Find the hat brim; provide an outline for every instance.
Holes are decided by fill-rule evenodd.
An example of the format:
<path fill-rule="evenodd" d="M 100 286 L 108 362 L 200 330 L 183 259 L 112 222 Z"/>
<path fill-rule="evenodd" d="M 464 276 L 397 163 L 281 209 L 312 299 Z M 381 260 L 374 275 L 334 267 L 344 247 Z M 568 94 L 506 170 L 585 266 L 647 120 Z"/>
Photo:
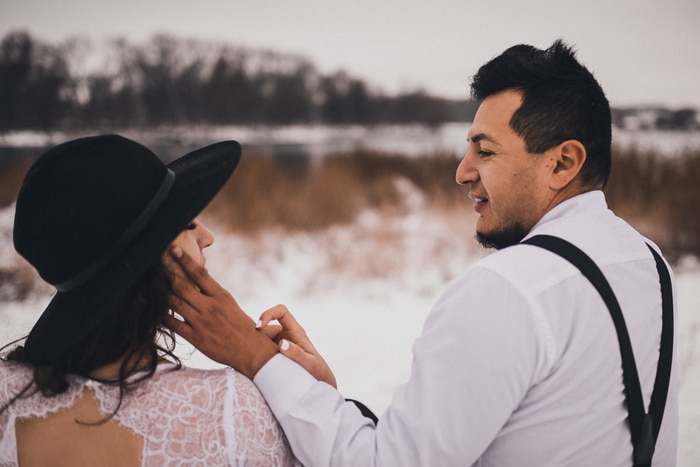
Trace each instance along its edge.
<path fill-rule="evenodd" d="M 240 159 L 241 147 L 236 141 L 224 141 L 193 151 L 167 165 L 175 174 L 175 181 L 167 197 L 159 209 L 130 246 L 93 278 L 80 287 L 66 292 L 57 292 L 30 332 L 25 344 L 25 354 L 32 363 L 47 363 L 76 344 L 93 332 L 105 318 L 110 304 L 136 282 L 154 261 L 182 231 L 206 206 L 231 176 Z"/>

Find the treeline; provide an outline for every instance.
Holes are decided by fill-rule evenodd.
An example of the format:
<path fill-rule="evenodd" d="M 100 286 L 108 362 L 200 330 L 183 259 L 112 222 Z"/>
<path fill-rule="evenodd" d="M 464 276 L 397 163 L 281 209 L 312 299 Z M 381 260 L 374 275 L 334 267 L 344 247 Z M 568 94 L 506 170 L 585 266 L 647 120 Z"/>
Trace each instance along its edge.
<path fill-rule="evenodd" d="M 653 129 L 685 131 L 696 130 L 700 129 L 700 120 L 698 120 L 698 113 L 696 109 L 690 107 L 673 110 L 663 107 L 637 107 L 635 108 L 612 108 L 612 114 L 613 124 L 621 128 L 644 130 Z"/>
<path fill-rule="evenodd" d="M 389 96 L 341 70 L 329 75 L 321 74 L 309 60 L 299 56 L 160 35 L 138 45 L 119 38 L 109 43 L 107 53 L 97 53 L 93 43 L 85 39 L 71 39 L 59 44 L 49 44 L 38 40 L 26 32 L 18 31 L 3 37 L 0 49 L 0 131 L 23 129 L 65 129 L 145 127 L 175 124 L 286 124 L 297 123 L 368 124 L 417 122 L 436 125 L 449 121 L 465 121 L 472 117 L 476 106 L 470 101 L 453 101 L 418 91 Z M 94 66 L 99 54 L 101 63 Z"/>

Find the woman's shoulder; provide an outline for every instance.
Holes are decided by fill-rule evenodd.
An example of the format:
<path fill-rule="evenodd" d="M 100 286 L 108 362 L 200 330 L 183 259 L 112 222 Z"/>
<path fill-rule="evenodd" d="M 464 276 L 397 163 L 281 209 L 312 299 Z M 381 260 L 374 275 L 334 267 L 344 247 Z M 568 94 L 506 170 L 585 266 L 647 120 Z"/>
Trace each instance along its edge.
<path fill-rule="evenodd" d="M 24 365 L 14 362 L 4 360 L 0 360 L 0 395 L 3 401 L 8 393 L 11 395 L 19 391 L 32 382 L 33 378 L 33 374 L 32 369 Z"/>
<path fill-rule="evenodd" d="M 229 367 L 213 368 L 202 368 L 192 367 L 185 365 L 178 365 L 171 363 L 165 363 L 159 365 L 156 371 L 156 376 L 160 378 L 177 379 L 184 379 L 200 381 L 213 380 L 227 380 L 236 381 L 237 383 L 255 385 L 246 376 Z"/>
<path fill-rule="evenodd" d="M 267 404 L 256 385 L 244 375 L 231 368 L 208 369 L 192 368 L 183 366 L 178 368 L 173 365 L 169 368 L 160 367 L 154 382 L 154 389 L 159 391 L 169 390 L 183 391 L 194 397 L 198 394 L 202 396 L 206 395 L 223 398 L 226 406 L 233 403 L 233 407 L 254 407 L 258 410 L 269 411 Z"/>
<path fill-rule="evenodd" d="M 231 451 L 230 455 L 238 459 L 246 459 L 246 465 L 293 465 L 293 456 L 283 433 L 264 399 L 255 385 L 250 379 L 230 368 L 204 369 L 171 366 L 170 368 L 161 366 L 154 378 L 161 381 L 151 387 L 157 389 L 158 399 L 155 403 L 161 406 L 167 406 L 167 410 L 159 410 L 189 426 L 221 427 L 226 444 Z M 166 386 L 161 384 L 167 380 Z"/>
<path fill-rule="evenodd" d="M 188 413 L 198 413 L 202 416 L 214 419 L 218 419 L 224 412 L 230 413 L 243 408 L 259 410 L 267 409 L 265 402 L 254 383 L 241 374 L 230 368 L 212 369 L 203 369 L 184 367 L 178 367 L 174 365 L 159 365 L 157 372 L 151 379 L 142 383 L 130 396 L 136 398 L 135 404 L 151 407 L 167 408 L 169 412 L 178 412 L 180 405 L 186 406 Z"/>
<path fill-rule="evenodd" d="M 34 381 L 32 368 L 19 363 L 0 361 L 0 404 L 5 404 L 14 401 L 7 409 L 19 417 L 32 416 L 44 417 L 51 413 L 61 410 L 72 405 L 81 390 L 81 384 L 75 384 L 78 378 L 68 376 L 68 387 L 65 391 L 50 397 L 45 397 L 42 392 L 37 390 Z"/>
<path fill-rule="evenodd" d="M 171 363 L 165 363 L 159 365 L 154 376 L 155 379 L 179 381 L 187 380 L 188 381 L 206 383 L 207 381 L 224 380 L 234 377 L 235 371 L 230 368 L 220 368 L 210 369 L 189 367 L 184 365 L 179 366 Z"/>
<path fill-rule="evenodd" d="M 243 392 L 247 395 L 259 395 L 259 392 L 253 382 L 243 375 L 230 368 L 206 369 L 183 366 L 178 366 L 171 364 L 160 365 L 153 379 L 156 386 L 185 387 L 191 391 L 206 390 L 212 393 L 217 392 L 227 393 L 234 392 Z"/>

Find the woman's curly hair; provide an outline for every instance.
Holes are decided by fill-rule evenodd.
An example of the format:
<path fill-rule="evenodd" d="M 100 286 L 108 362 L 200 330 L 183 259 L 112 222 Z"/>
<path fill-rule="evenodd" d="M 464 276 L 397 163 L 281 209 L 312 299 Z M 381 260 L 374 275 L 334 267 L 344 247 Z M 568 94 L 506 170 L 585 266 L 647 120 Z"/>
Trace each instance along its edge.
<path fill-rule="evenodd" d="M 122 359 L 118 376 L 114 379 L 97 381 L 118 386 L 120 390 L 119 404 L 115 410 L 105 421 L 109 420 L 120 407 L 125 392 L 132 386 L 153 376 L 161 356 L 168 356 L 180 367 L 180 361 L 173 353 L 175 346 L 175 335 L 163 325 L 165 316 L 169 313 L 169 299 L 172 292 L 172 281 L 162 259 L 158 257 L 140 279 L 111 305 L 107 317 L 94 332 L 72 346 L 65 352 L 55 355 L 51 362 L 38 364 L 29 360 L 22 345 L 17 346 L 6 355 L 5 360 L 15 362 L 33 368 L 33 381 L 0 408 L 1 414 L 20 397 L 40 391 L 44 396 L 49 397 L 65 392 L 69 386 L 67 375 L 71 374 L 93 379 L 90 374 L 99 368 Z"/>

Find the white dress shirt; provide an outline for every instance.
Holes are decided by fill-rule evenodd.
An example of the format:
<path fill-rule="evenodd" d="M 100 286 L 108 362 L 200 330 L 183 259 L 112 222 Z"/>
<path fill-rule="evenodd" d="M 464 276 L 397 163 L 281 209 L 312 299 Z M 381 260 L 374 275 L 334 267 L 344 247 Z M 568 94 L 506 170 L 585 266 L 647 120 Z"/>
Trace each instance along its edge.
<path fill-rule="evenodd" d="M 259 371 L 254 380 L 283 428 L 296 456 L 307 466 L 537 466 L 632 466 L 632 448 L 624 400 L 620 350 L 611 316 L 594 287 L 567 260 L 535 246 L 519 245 L 493 253 L 470 267 L 450 284 L 427 318 L 422 335 L 414 342 L 411 378 L 395 392 L 393 400 L 376 427 L 329 385 L 316 381 L 297 364 L 278 354 Z M 647 408 L 656 372 L 661 328 L 661 292 L 655 262 L 642 236 L 608 209 L 602 192 L 594 191 L 571 198 L 548 212 L 528 235 L 547 234 L 567 239 L 588 254 L 604 272 L 620 303 L 629 332 Z M 678 417 L 675 357 L 668 398 L 654 459 L 654 466 L 675 466 Z"/>

